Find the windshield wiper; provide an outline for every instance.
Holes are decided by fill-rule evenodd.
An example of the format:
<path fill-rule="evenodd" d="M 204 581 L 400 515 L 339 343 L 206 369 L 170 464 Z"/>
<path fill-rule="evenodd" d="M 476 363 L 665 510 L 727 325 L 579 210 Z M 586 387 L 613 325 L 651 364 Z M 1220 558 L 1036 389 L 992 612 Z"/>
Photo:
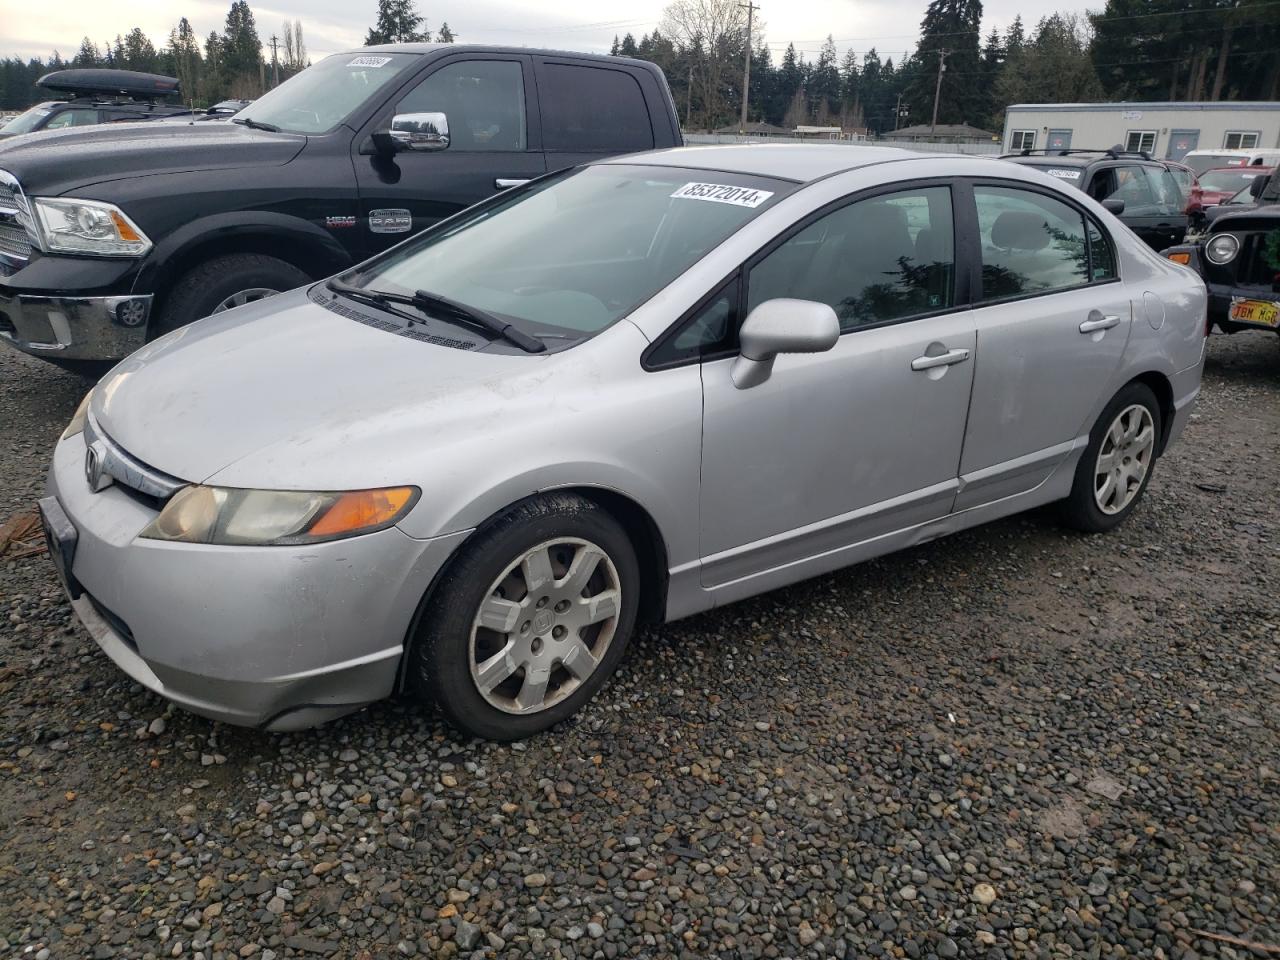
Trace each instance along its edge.
<path fill-rule="evenodd" d="M 513 344 L 528 353 L 540 353 L 546 351 L 546 344 L 542 341 L 484 311 L 427 291 L 418 291 L 411 295 L 352 286 L 336 279 L 330 279 L 326 285 L 332 291 L 385 308 L 388 304 L 401 304 L 415 307 L 420 310 L 444 312 L 452 318 L 469 324 Z"/>
<path fill-rule="evenodd" d="M 258 129 L 270 132 L 280 132 L 280 127 L 275 125 L 259 121 L 249 118 L 232 118 L 232 122 L 250 127 L 254 129 Z"/>

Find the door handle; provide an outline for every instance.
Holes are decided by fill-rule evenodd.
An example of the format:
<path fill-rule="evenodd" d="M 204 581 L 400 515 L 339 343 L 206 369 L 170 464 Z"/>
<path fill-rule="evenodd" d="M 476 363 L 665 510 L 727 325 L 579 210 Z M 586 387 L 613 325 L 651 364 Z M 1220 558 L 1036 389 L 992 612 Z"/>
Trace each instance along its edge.
<path fill-rule="evenodd" d="M 524 185 L 529 182 L 529 178 L 523 179 L 496 178 L 494 182 L 495 189 L 507 189 Z"/>
<path fill-rule="evenodd" d="M 1082 334 L 1090 334 L 1095 332 L 1109 329 L 1116 326 L 1120 323 L 1120 317 L 1117 315 L 1096 315 L 1096 311 L 1090 318 L 1079 325 L 1079 332 Z"/>
<path fill-rule="evenodd" d="M 936 356 L 923 356 L 913 359 L 910 365 L 912 370 L 918 372 L 955 364 L 969 360 L 970 350 L 966 348 L 958 348 Z"/>

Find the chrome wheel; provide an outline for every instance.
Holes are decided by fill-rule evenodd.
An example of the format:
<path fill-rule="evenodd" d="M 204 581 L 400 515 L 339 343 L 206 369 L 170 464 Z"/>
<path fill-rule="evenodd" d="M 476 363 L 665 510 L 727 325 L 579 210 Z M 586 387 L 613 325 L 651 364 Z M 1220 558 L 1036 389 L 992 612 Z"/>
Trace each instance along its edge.
<path fill-rule="evenodd" d="M 1149 409 L 1140 403 L 1124 408 L 1115 418 L 1105 434 L 1097 459 L 1095 469 L 1094 495 L 1097 506 L 1104 514 L 1115 515 L 1130 505 L 1141 490 L 1151 466 L 1155 448 L 1155 434 L 1153 418 Z"/>
<path fill-rule="evenodd" d="M 221 301 L 211 313 L 215 314 L 277 295 L 280 291 L 275 289 L 262 287 L 253 287 L 235 293 Z"/>
<path fill-rule="evenodd" d="M 542 542 L 521 555 L 492 583 L 473 619 L 469 645 L 469 663 L 472 680 L 486 702 L 504 712 L 518 714 L 538 713 L 555 705 L 576 691 L 598 667 L 613 641 L 622 607 L 620 578 L 613 562 L 599 546 L 580 538 L 563 538 Z"/>

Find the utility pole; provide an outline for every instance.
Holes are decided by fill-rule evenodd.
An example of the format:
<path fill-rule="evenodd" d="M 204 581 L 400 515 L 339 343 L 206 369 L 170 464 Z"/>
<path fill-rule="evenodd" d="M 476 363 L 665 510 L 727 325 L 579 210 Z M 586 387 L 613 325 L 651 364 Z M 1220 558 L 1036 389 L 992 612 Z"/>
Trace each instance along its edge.
<path fill-rule="evenodd" d="M 738 2 L 737 7 L 747 9 L 748 13 L 746 30 L 744 75 L 740 125 L 740 132 L 744 133 L 747 122 L 751 59 L 752 55 L 752 34 L 753 12 L 760 7 L 756 5 L 751 0 L 744 4 Z"/>
<path fill-rule="evenodd" d="M 270 39 L 272 50 L 273 86 L 279 86 L 277 49 L 278 41 L 277 36 L 273 34 Z"/>
<path fill-rule="evenodd" d="M 898 131 L 900 124 L 900 118 L 905 115 L 901 105 L 903 94 L 899 93 L 897 97 L 897 101 L 895 109 L 895 118 L 894 131 Z"/>
<path fill-rule="evenodd" d="M 687 129 L 691 122 L 691 109 L 692 89 L 693 67 L 692 61 L 690 61 L 688 72 L 685 125 Z"/>
<path fill-rule="evenodd" d="M 945 63 L 946 58 L 949 54 L 949 51 L 945 49 L 939 49 L 939 62 L 935 93 L 931 126 L 931 135 L 935 134 L 936 128 L 941 85 L 943 74 L 946 68 Z"/>

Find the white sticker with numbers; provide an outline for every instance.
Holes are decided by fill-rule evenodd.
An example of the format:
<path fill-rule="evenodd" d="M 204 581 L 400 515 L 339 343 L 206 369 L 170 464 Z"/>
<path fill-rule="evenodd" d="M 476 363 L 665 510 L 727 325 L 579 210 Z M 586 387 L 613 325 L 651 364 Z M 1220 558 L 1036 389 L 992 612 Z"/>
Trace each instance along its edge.
<path fill-rule="evenodd" d="M 1081 176 L 1081 171 L 1076 169 L 1050 168 L 1045 171 L 1048 175 L 1056 178 L 1070 180 L 1079 180 Z"/>
<path fill-rule="evenodd" d="M 691 199 L 731 204 L 751 208 L 757 207 L 772 196 L 774 192 L 745 187 L 707 183 L 690 182 L 684 185 L 671 194 L 671 198 Z"/>
<path fill-rule="evenodd" d="M 381 68 L 392 61 L 393 57 L 365 56 L 358 56 L 346 65 L 349 67 Z"/>

